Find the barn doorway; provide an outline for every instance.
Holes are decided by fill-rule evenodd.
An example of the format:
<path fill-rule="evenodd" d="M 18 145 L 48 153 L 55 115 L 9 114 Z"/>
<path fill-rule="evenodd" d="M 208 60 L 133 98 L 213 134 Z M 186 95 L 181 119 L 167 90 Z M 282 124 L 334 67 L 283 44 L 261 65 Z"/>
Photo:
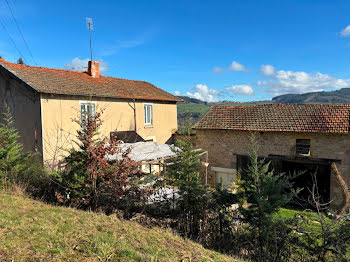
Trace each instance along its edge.
<path fill-rule="evenodd" d="M 321 195 L 323 203 L 328 203 L 330 200 L 330 191 L 331 169 L 331 163 L 339 160 L 311 158 L 300 158 L 277 155 L 270 155 L 265 158 L 259 157 L 259 159 L 263 159 L 271 162 L 270 166 L 270 170 L 274 170 L 274 172 L 279 173 L 293 174 L 295 172 L 305 172 L 293 180 L 294 184 L 294 188 L 302 188 L 302 189 L 297 198 L 292 201 L 294 206 L 305 207 L 311 207 L 308 203 L 308 199 L 310 195 L 309 188 L 311 191 L 313 183 L 312 175 L 316 173 L 317 184 L 319 193 Z M 237 155 L 237 168 L 244 179 L 246 169 L 249 164 L 249 157 L 245 155 Z"/>
<path fill-rule="evenodd" d="M 328 163 L 317 163 L 309 162 L 306 160 L 302 161 L 290 160 L 282 160 L 281 167 L 281 171 L 291 175 L 295 172 L 305 172 L 293 180 L 295 188 L 303 188 L 296 199 L 292 203 L 304 206 L 309 206 L 308 200 L 310 196 L 310 190 L 312 190 L 313 182 L 312 176 L 316 173 L 316 176 L 318 191 L 322 199 L 322 203 L 328 203 L 330 200 L 330 183 L 331 165 Z"/>

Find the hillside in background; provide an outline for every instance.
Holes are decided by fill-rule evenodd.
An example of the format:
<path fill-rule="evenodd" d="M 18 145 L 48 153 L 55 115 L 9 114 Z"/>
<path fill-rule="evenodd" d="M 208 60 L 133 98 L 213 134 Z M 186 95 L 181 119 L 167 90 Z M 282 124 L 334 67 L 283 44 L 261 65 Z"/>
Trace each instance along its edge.
<path fill-rule="evenodd" d="M 205 249 L 200 245 L 172 234 L 159 228 L 149 229 L 134 222 L 120 220 L 113 216 L 82 211 L 61 207 L 52 206 L 20 196 L 11 195 L 0 191 L 0 261 L 7 261 L 235 261 L 233 258 Z"/>
<path fill-rule="evenodd" d="M 326 92 L 322 91 L 323 92 L 313 92 L 302 94 L 289 94 L 277 96 L 272 99 L 273 104 L 274 103 L 350 103 L 350 88 L 344 88 L 339 90 Z"/>
<path fill-rule="evenodd" d="M 344 88 L 339 90 L 333 91 L 323 92 L 313 92 L 302 94 L 289 94 L 277 96 L 272 98 L 272 100 L 257 101 L 243 102 L 225 101 L 215 102 L 205 102 L 194 98 L 190 98 L 185 96 L 180 96 L 180 98 L 184 100 L 184 103 L 178 103 L 178 122 L 180 127 L 186 124 L 187 119 L 191 119 L 191 123 L 193 124 L 199 120 L 209 109 L 212 106 L 218 105 L 237 106 L 256 105 L 261 104 L 284 103 L 350 103 L 350 88 Z"/>
<path fill-rule="evenodd" d="M 202 101 L 198 99 L 194 98 L 191 98 L 187 96 L 179 96 L 177 97 L 185 101 L 183 102 L 185 103 L 200 104 L 206 104 L 209 102 Z"/>
<path fill-rule="evenodd" d="M 185 126 L 189 119 L 192 124 L 197 122 L 209 109 L 212 106 L 224 105 L 228 106 L 232 106 L 255 105 L 260 104 L 273 103 L 269 100 L 263 101 L 240 102 L 229 101 L 211 102 L 205 102 L 194 98 L 190 98 L 185 96 L 178 96 L 185 101 L 182 103 L 178 103 L 177 107 L 178 109 L 178 122 L 179 126 Z"/>

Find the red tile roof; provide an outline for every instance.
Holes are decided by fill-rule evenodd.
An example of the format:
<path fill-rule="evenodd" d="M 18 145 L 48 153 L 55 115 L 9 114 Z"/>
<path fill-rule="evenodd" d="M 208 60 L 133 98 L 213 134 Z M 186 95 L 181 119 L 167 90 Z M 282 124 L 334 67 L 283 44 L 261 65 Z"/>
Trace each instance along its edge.
<path fill-rule="evenodd" d="M 264 104 L 266 105 L 248 106 L 218 106 L 212 107 L 200 121 L 195 124 L 195 129 L 230 130 L 261 131 L 273 131 L 319 133 L 349 133 L 350 104 Z"/>
<path fill-rule="evenodd" d="M 93 78 L 85 72 L 80 72 L 69 70 L 56 69 L 23 65 L 11 63 L 0 58 L 0 67 L 3 67 L 12 73 L 37 91 L 43 93 L 70 95 L 76 95 L 102 97 L 122 98 L 135 99 L 169 101 L 178 102 L 182 100 L 147 82 L 124 79 L 106 76 L 101 76 L 98 78 Z"/>

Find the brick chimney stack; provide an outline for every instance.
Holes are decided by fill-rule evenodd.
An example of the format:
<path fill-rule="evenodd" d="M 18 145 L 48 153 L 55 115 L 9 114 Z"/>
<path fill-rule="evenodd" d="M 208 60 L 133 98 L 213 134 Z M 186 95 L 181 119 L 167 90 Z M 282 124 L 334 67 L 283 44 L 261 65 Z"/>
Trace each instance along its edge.
<path fill-rule="evenodd" d="M 89 61 L 88 64 L 88 74 L 92 76 L 94 78 L 99 78 L 100 74 L 99 76 L 99 62 L 95 61 Z"/>

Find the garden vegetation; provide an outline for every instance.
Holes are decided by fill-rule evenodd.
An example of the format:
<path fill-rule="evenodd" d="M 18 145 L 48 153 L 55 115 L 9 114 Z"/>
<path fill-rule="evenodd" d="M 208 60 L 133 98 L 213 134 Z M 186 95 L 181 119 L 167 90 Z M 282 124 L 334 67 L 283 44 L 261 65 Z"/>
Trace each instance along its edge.
<path fill-rule="evenodd" d="M 151 177 L 140 172 L 140 165 L 129 157 L 127 152 L 121 152 L 118 146 L 120 142 L 101 137 L 98 131 L 102 123 L 100 112 L 84 121 L 76 121 L 81 127 L 77 135 L 77 147 L 69 149 L 62 168 L 53 170 L 47 170 L 35 161 L 39 156 L 34 153 L 24 153 L 9 110 L 3 116 L 0 128 L 0 185 L 3 190 L 8 190 L 14 187 L 25 186 L 27 193 L 33 197 L 54 204 L 88 211 L 101 212 L 111 216 L 133 220 L 149 227 L 163 227 L 175 232 L 184 238 L 193 240 L 208 248 L 224 253 L 238 259 L 250 261 L 350 261 L 350 215 L 345 212 L 341 215 L 329 215 L 331 212 L 318 195 L 316 176 L 314 185 L 310 192 L 310 202 L 314 207 L 313 211 L 302 211 L 286 209 L 290 201 L 297 196 L 301 189 L 294 188 L 293 179 L 300 174 L 276 174 L 270 167 L 270 163 L 258 158 L 258 146 L 253 140 L 250 155 L 250 164 L 246 170 L 241 170 L 237 182 L 226 190 L 221 186 L 204 185 L 201 178 L 200 151 L 195 150 L 195 141 L 188 127 L 183 136 L 177 142 L 176 157 L 167 164 L 167 174 L 162 176 Z M 108 157 L 116 154 L 123 156 L 113 161 Z M 169 192 L 157 198 L 160 192 Z"/>

